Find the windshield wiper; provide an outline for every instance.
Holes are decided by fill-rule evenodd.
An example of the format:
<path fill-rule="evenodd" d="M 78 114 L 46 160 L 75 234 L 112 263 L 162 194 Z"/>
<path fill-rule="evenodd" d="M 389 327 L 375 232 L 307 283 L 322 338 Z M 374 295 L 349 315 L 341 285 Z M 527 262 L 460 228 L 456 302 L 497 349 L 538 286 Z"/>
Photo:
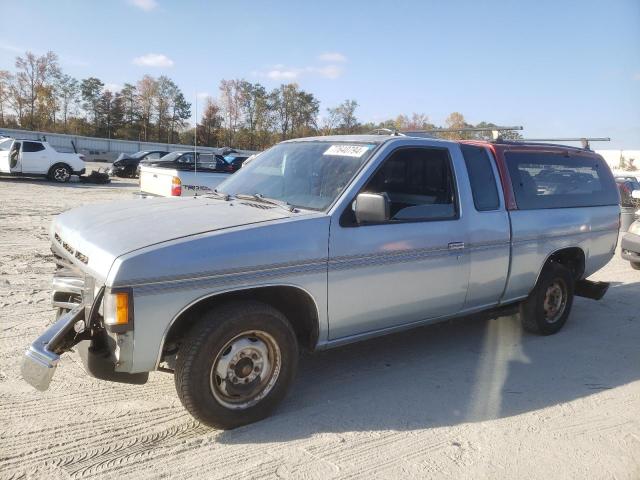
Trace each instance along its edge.
<path fill-rule="evenodd" d="M 295 212 L 295 207 L 287 202 L 267 197 L 259 193 L 254 194 L 235 194 L 234 196 L 239 199 L 246 200 L 250 200 L 262 203 L 274 205 L 285 209 L 290 212 Z"/>
<path fill-rule="evenodd" d="M 229 201 L 230 199 L 230 195 L 226 193 L 218 191 L 219 190 L 215 189 L 211 191 L 211 193 L 206 194 L 206 197 L 217 198 L 221 199 L 225 201 Z"/>

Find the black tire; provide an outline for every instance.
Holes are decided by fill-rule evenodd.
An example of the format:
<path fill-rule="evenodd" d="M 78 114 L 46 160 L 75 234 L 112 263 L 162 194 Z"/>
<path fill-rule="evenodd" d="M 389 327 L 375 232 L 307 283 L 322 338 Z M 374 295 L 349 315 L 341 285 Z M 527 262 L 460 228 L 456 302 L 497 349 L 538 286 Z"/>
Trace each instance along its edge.
<path fill-rule="evenodd" d="M 298 358 L 298 347 L 295 333 L 284 315 L 273 307 L 257 301 L 246 301 L 227 304 L 207 312 L 189 332 L 182 342 L 176 359 L 175 384 L 178 395 L 183 405 L 196 419 L 210 426 L 225 429 L 231 429 L 263 419 L 271 414 L 285 396 L 295 376 Z M 241 382 L 249 380 L 259 368 L 249 357 L 258 358 L 244 353 L 252 348 L 254 339 L 261 348 L 272 340 L 277 346 L 277 354 L 271 350 L 263 357 L 271 360 L 266 365 L 272 364 L 273 372 L 278 364 L 275 360 L 279 355 L 279 368 L 265 378 L 258 374 L 247 386 Z M 250 389 L 249 393 L 258 392 L 251 401 L 234 403 L 233 395 L 235 389 Z M 230 356 L 235 348 L 237 353 L 226 360 L 227 374 L 224 379 L 218 374 L 225 356 Z M 238 374 L 240 363 L 247 360 L 251 365 L 244 365 Z M 248 350 L 236 346 L 244 342 Z M 242 377 L 247 368 L 250 373 Z M 266 381 L 266 387 L 261 386 Z M 242 394 L 237 397 L 242 400 Z"/>
<path fill-rule="evenodd" d="M 56 164 L 51 167 L 48 174 L 48 178 L 53 181 L 59 183 L 65 183 L 69 181 L 73 172 L 69 166 L 65 164 L 59 163 L 61 164 Z"/>
<path fill-rule="evenodd" d="M 640 270 L 640 262 L 630 262 L 632 268 L 636 270 Z"/>
<path fill-rule="evenodd" d="M 526 300 L 520 304 L 520 317 L 524 329 L 529 332 L 542 335 L 549 335 L 557 333 L 565 324 L 570 313 L 574 295 L 574 279 L 571 271 L 562 265 L 555 263 L 550 263 L 544 268 L 534 289 Z M 560 296 L 560 301 L 555 300 Z"/>

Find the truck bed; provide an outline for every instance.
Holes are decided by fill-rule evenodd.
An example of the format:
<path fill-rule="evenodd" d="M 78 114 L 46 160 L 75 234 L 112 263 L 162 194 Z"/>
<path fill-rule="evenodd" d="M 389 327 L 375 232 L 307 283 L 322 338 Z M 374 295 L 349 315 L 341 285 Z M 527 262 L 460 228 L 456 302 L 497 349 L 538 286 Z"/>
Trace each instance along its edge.
<path fill-rule="evenodd" d="M 173 196 L 193 196 L 199 193 L 205 193 L 211 191 L 220 183 L 229 177 L 229 173 L 223 173 L 204 171 L 193 171 L 142 165 L 140 171 L 140 192 L 143 194 L 168 197 Z"/>

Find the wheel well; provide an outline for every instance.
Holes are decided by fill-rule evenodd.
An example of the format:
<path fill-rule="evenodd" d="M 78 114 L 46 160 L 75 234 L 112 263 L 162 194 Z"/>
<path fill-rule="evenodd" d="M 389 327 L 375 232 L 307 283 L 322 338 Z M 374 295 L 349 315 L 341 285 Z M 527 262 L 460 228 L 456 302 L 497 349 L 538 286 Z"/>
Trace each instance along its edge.
<path fill-rule="evenodd" d="M 310 350 L 314 350 L 318 340 L 319 330 L 319 324 L 317 307 L 312 297 L 305 291 L 299 288 L 290 286 L 270 286 L 224 293 L 205 298 L 191 306 L 177 317 L 171 326 L 165 338 L 162 355 L 176 351 L 179 347 L 181 340 L 192 327 L 201 317 L 202 313 L 224 303 L 251 299 L 260 301 L 270 305 L 282 312 L 291 324 L 297 337 L 300 346 Z"/>
<path fill-rule="evenodd" d="M 550 255 L 544 265 L 543 268 L 550 263 L 558 263 L 570 269 L 576 281 L 581 279 L 585 271 L 585 255 L 582 249 L 578 247 L 571 247 L 559 250 Z"/>

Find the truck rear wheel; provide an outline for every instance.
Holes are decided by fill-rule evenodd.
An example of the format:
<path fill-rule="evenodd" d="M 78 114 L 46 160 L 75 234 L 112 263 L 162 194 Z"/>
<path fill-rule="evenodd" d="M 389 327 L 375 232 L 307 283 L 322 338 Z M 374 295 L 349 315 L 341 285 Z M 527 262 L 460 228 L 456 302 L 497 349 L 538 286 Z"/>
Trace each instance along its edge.
<path fill-rule="evenodd" d="M 564 326 L 571 310 L 574 294 L 574 279 L 571 271 L 564 266 L 556 263 L 550 263 L 543 270 L 537 284 L 529 296 L 520 306 L 520 315 L 523 327 L 528 332 L 544 335 L 548 335 L 556 333 Z"/>
<path fill-rule="evenodd" d="M 224 429 L 231 429 L 260 420 L 270 415 L 284 397 L 295 375 L 298 358 L 298 347 L 296 337 L 288 321 L 282 313 L 270 306 L 259 302 L 252 301 L 227 304 L 206 313 L 201 320 L 185 337 L 178 352 L 175 371 L 175 384 L 178 395 L 185 408 L 196 418 L 207 425 Z"/>

